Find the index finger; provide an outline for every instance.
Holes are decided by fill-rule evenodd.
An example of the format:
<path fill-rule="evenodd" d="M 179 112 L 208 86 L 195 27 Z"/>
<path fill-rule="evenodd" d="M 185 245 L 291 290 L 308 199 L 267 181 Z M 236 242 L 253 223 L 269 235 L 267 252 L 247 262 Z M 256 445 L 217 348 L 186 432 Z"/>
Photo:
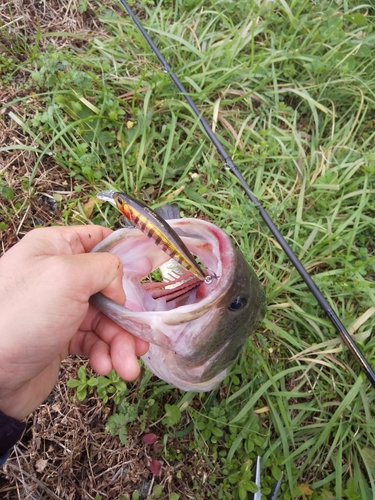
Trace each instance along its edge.
<path fill-rule="evenodd" d="M 69 242 L 74 254 L 76 249 L 81 250 L 81 246 L 85 252 L 89 252 L 100 242 L 112 233 L 111 229 L 97 225 L 79 225 L 77 226 L 63 227 L 64 231 L 63 235 Z M 82 253 L 80 250 L 76 253 Z"/>
<path fill-rule="evenodd" d="M 101 241 L 112 233 L 112 230 L 98 225 L 77 225 L 75 226 L 58 226 L 36 229 L 27 234 L 20 242 L 23 246 L 25 242 L 33 242 L 34 247 L 40 255 L 55 255 L 64 254 L 62 255 L 80 254 L 89 252 Z"/>

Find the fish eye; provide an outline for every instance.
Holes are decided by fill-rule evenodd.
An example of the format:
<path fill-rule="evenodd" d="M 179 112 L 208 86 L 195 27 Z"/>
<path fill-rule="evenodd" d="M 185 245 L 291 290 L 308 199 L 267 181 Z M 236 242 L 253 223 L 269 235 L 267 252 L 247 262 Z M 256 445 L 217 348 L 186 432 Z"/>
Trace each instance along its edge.
<path fill-rule="evenodd" d="M 238 296 L 234 298 L 230 304 L 229 307 L 230 310 L 235 311 L 242 309 L 247 303 L 247 298 L 243 296 Z"/>

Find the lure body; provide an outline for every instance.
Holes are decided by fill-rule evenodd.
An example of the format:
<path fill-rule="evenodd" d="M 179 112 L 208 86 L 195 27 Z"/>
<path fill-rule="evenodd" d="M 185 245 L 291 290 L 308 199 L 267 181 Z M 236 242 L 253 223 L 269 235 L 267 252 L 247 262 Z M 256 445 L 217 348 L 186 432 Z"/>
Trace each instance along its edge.
<path fill-rule="evenodd" d="M 121 213 L 140 230 L 150 238 L 154 240 L 156 245 L 160 247 L 164 252 L 186 269 L 202 280 L 210 279 L 196 261 L 194 257 L 174 229 L 161 217 L 155 212 L 140 201 L 133 198 L 127 194 L 111 191 L 105 191 L 98 193 L 97 197 L 102 200 L 107 201 L 118 208 Z"/>

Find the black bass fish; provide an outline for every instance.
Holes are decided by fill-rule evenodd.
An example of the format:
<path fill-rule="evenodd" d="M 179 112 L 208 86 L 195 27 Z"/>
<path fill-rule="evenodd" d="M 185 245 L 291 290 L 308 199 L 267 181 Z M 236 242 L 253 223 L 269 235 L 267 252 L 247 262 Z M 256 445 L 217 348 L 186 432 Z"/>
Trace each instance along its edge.
<path fill-rule="evenodd" d="M 178 262 L 174 261 L 150 238 L 137 228 L 126 228 L 118 230 L 98 244 L 92 251 L 113 253 L 121 259 L 124 269 L 123 286 L 127 301 L 121 306 L 108 299 L 101 294 L 95 294 L 91 299 L 98 309 L 135 336 L 150 342 L 150 349 L 142 358 L 146 366 L 157 376 L 178 388 L 188 391 L 210 391 L 222 381 L 250 335 L 258 328 L 265 314 L 265 295 L 255 273 L 248 265 L 241 252 L 235 248 L 229 236 L 222 230 L 211 223 L 197 219 L 176 219 L 167 221 L 193 255 L 197 255 L 205 268 L 209 270 L 214 278 L 208 282 L 200 280 L 191 272 L 187 272 Z M 145 278 L 158 268 L 163 276 L 163 282 L 145 282 Z"/>

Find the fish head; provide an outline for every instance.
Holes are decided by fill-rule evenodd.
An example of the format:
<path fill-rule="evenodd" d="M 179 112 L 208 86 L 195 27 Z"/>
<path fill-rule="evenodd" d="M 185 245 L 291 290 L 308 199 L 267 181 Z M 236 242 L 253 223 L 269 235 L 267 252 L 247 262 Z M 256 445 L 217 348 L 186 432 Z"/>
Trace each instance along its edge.
<path fill-rule="evenodd" d="M 155 269 L 168 265 L 169 257 L 138 229 L 126 228 L 115 232 L 95 247 L 92 251 L 109 251 L 117 255 L 123 261 L 124 273 L 123 285 L 127 302 L 122 306 L 114 303 L 100 294 L 93 296 L 92 301 L 101 311 L 132 334 L 150 342 L 150 349 L 142 359 L 150 370 L 160 378 L 183 390 L 200 391 L 211 391 L 224 378 L 250 335 L 257 329 L 265 313 L 265 300 L 264 293 L 255 273 L 224 231 L 209 222 L 196 219 L 176 219 L 168 222 L 180 236 L 191 252 L 199 258 L 212 277 L 208 282 L 200 281 L 192 290 L 170 301 L 167 295 L 154 298 L 147 287 L 140 282 Z"/>
<path fill-rule="evenodd" d="M 204 365 L 205 369 L 201 374 L 200 379 L 203 383 L 211 380 L 219 371 L 223 372 L 233 364 L 241 351 L 248 336 L 258 328 L 265 314 L 264 295 L 254 271 L 250 267 L 242 255 L 237 249 L 233 248 L 233 254 L 229 265 L 226 288 L 220 291 L 221 297 L 211 308 L 214 312 L 212 320 L 195 338 L 194 349 L 191 355 L 185 357 L 185 365 L 187 370 L 189 365 Z"/>

